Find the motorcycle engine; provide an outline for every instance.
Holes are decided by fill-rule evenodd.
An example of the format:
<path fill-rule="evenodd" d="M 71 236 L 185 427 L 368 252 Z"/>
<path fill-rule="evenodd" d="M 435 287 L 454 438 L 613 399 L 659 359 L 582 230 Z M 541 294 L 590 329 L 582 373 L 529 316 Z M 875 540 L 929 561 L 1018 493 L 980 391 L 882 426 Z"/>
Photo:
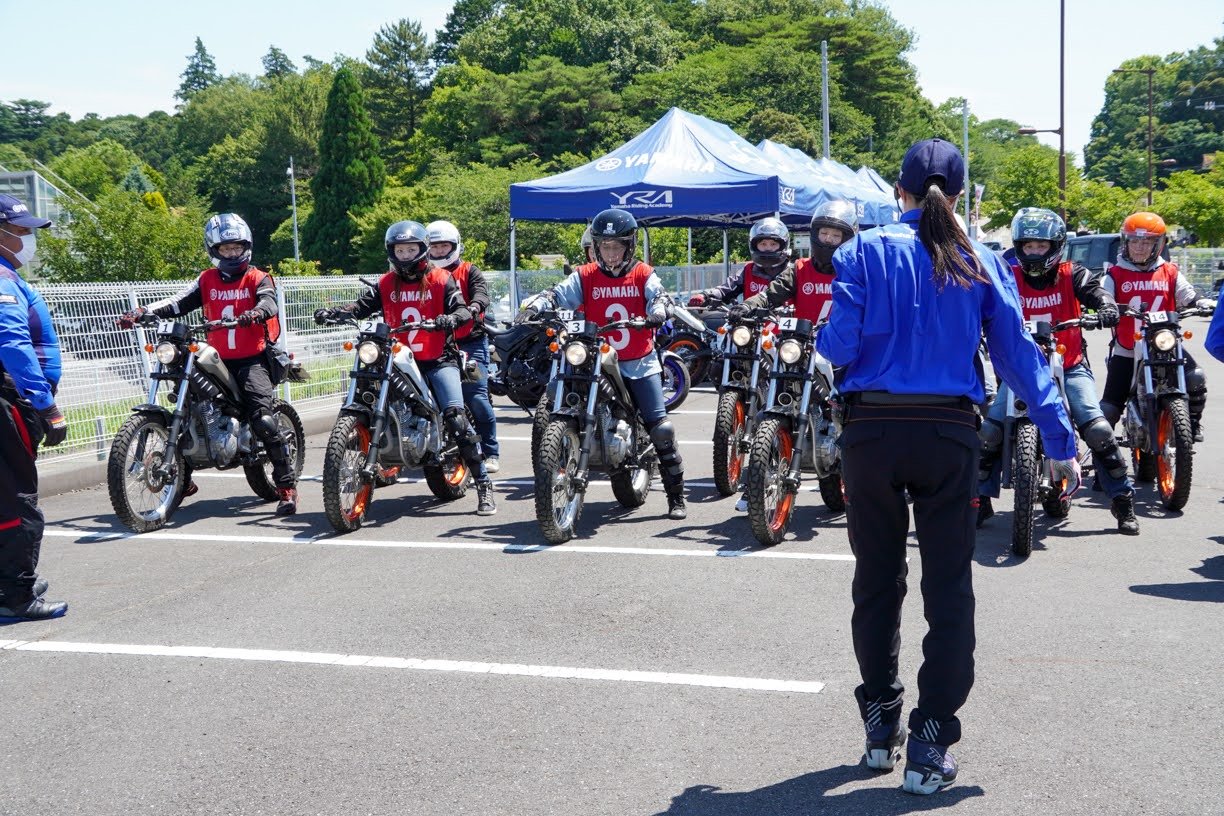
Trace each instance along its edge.
<path fill-rule="evenodd" d="M 822 478 L 831 474 L 836 469 L 840 456 L 840 452 L 837 444 L 838 438 L 830 421 L 818 414 L 813 420 L 812 439 L 814 465 L 817 472 Z"/>
<path fill-rule="evenodd" d="M 407 405 L 401 402 L 393 404 L 391 413 L 400 443 L 400 448 L 404 462 L 410 464 L 419 463 L 430 450 L 437 449 L 440 445 L 437 426 L 427 418 L 415 415 Z"/>
<path fill-rule="evenodd" d="M 625 461 L 633 451 L 633 436 L 631 427 L 623 420 L 613 417 L 609 406 L 605 403 L 599 407 L 597 416 L 608 459 L 607 466 L 611 468 L 615 468 Z"/>
<path fill-rule="evenodd" d="M 220 411 L 216 406 L 209 402 L 197 402 L 197 412 L 204 425 L 204 433 L 210 463 L 219 467 L 230 464 L 238 452 L 238 424 L 236 420 Z M 192 449 L 198 451 L 198 443 L 196 423 L 191 423 Z"/>

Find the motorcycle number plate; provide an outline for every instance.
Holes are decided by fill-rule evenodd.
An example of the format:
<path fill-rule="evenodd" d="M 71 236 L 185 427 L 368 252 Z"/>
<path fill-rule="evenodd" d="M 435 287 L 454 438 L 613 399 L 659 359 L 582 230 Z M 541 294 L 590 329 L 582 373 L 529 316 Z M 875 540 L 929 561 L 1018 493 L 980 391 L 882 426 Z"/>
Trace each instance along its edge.
<path fill-rule="evenodd" d="M 1024 329 L 1026 333 L 1032 334 L 1037 332 L 1037 325 L 1036 321 L 1030 321 L 1024 321 Z"/>
<path fill-rule="evenodd" d="M 793 317 L 786 317 L 780 319 L 778 322 L 778 327 L 780 331 L 793 331 L 797 329 L 797 325 L 798 319 Z"/>
<path fill-rule="evenodd" d="M 1148 312 L 1148 319 L 1149 323 L 1153 323 L 1168 322 L 1170 318 L 1167 312 L 1161 311 L 1157 312 Z"/>
<path fill-rule="evenodd" d="M 165 335 L 173 333 L 175 324 L 174 321 L 162 320 L 157 323 L 157 333 Z"/>
<path fill-rule="evenodd" d="M 557 310 L 557 315 L 559 320 L 564 321 L 569 321 L 573 319 L 574 314 L 573 310 L 566 309 Z"/>
<path fill-rule="evenodd" d="M 581 320 L 570 320 L 566 322 L 566 330 L 572 334 L 579 334 L 584 332 L 585 328 L 585 321 Z"/>
<path fill-rule="evenodd" d="M 358 328 L 360 332 L 370 334 L 376 333 L 378 324 L 378 321 L 370 320 L 360 321 Z"/>

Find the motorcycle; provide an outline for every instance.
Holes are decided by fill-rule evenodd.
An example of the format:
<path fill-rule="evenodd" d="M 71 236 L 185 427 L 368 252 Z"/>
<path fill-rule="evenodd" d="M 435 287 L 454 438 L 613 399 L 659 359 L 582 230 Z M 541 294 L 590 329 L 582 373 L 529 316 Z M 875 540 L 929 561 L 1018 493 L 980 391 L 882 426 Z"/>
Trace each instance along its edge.
<path fill-rule="evenodd" d="M 660 348 L 678 354 L 684 361 L 688 369 L 691 386 L 700 385 L 717 370 L 718 355 L 721 345 L 718 331 L 725 321 L 725 309 L 691 309 L 675 304 L 673 308 L 673 317 L 660 330 L 657 336 Z"/>
<path fill-rule="evenodd" d="M 690 391 L 691 385 L 690 371 L 683 358 L 677 353 L 661 348 L 656 340 L 655 352 L 658 356 L 662 371 L 662 385 L 665 411 L 670 412 L 680 407 L 686 399 Z"/>
<path fill-rule="evenodd" d="M 491 360 L 494 365 L 487 384 L 491 395 L 508 397 L 515 405 L 533 413 L 541 401 L 548 384 L 554 356 L 548 347 L 551 339 L 547 334 L 547 326 L 537 320 L 502 328 L 485 321 L 485 329 L 491 340 Z"/>
<path fill-rule="evenodd" d="M 329 438 L 324 455 L 322 480 L 325 515 L 337 532 L 350 532 L 360 528 L 372 500 L 374 487 L 390 483 L 403 467 L 421 467 L 430 491 L 442 501 L 453 501 L 465 496 L 472 477 L 454 439 L 444 424 L 442 407 L 437 403 L 409 345 L 394 339 L 402 331 L 440 331 L 432 320 L 407 323 L 396 328 L 380 321 L 338 317 L 325 321 L 330 325 L 352 325 L 359 331 L 356 342 L 345 342 L 344 348 L 355 352 L 348 393 Z M 458 354 L 452 331 L 448 338 L 448 349 Z"/>
<path fill-rule="evenodd" d="M 792 317 L 775 318 L 776 326 L 761 344 L 763 350 L 773 352 L 765 407 L 750 446 L 746 493 L 753 534 L 762 545 L 775 545 L 782 540 L 792 515 L 803 467 L 816 471 L 821 496 L 827 508 L 835 513 L 845 511 L 838 442 L 841 432 L 841 413 L 832 364 L 815 351 L 815 325 L 809 320 Z"/>
<path fill-rule="evenodd" d="M 1027 407 L 1023 401 L 1013 396 L 1009 401 L 1003 427 L 1002 466 L 1001 483 L 1004 488 L 1013 490 L 1012 552 L 1019 557 L 1028 557 L 1032 551 L 1034 523 L 1033 507 L 1039 503 L 1048 517 L 1058 519 L 1066 518 L 1070 513 L 1071 499 L 1063 496 L 1066 480 L 1053 481 L 1053 461 L 1045 454 L 1037 427 L 1028 416 Z M 1100 328 L 1097 316 L 1085 316 L 1053 325 L 1045 321 L 1025 321 L 1025 328 L 1046 358 L 1051 378 L 1057 389 L 1069 417 L 1071 412 L 1065 389 L 1064 359 L 1065 347 L 1055 343 L 1055 333 L 1073 327 L 1089 330 Z"/>
<path fill-rule="evenodd" d="M 239 324 L 231 318 L 195 326 L 146 314 L 137 323 L 155 330 L 156 341 L 144 347 L 155 359 L 146 402 L 132 408 L 133 415 L 122 425 L 112 442 L 107 465 L 107 483 L 111 504 L 121 523 L 137 533 L 151 532 L 165 526 L 181 502 L 192 470 L 243 468 L 249 486 L 262 500 L 275 501 L 279 498 L 267 452 L 246 421 L 241 389 L 215 348 L 204 339 L 212 332 L 233 329 Z M 277 399 L 271 408 L 288 447 L 295 476 L 300 476 L 304 463 L 305 446 L 303 425 L 294 407 Z M 157 403 L 163 382 L 168 386 L 164 395 L 172 410 Z M 294 380 L 303 376 L 299 369 L 291 372 Z"/>
<path fill-rule="evenodd" d="M 655 450 L 618 367 L 617 352 L 599 336 L 613 330 L 645 327 L 643 318 L 615 321 L 603 326 L 577 317 L 569 309 L 541 314 L 544 321 L 560 321 L 564 327 L 552 344 L 556 356 L 549 390 L 550 410 L 538 444 L 533 446 L 534 486 L 536 517 L 545 538 L 551 544 L 560 544 L 572 538 L 580 515 L 592 465 L 601 465 L 609 474 L 614 495 L 622 506 L 635 509 L 646 501 L 657 465 Z"/>
<path fill-rule="evenodd" d="M 1127 305 L 1121 309 L 1123 315 L 1134 317 L 1138 323 L 1132 382 L 1123 418 L 1123 437 L 1119 444 L 1131 448 L 1136 476 L 1141 481 L 1156 481 L 1161 502 L 1167 510 L 1181 510 L 1190 496 L 1193 466 L 1193 435 L 1190 422 L 1185 370 L 1187 360 L 1182 351 L 1182 339 L 1192 334 L 1181 329 L 1180 322 L 1182 317 L 1211 314 L 1206 310 L 1191 308 L 1180 311 L 1150 311 L 1146 303 L 1136 309 Z"/>
<path fill-rule="evenodd" d="M 721 496 L 732 496 L 742 488 L 746 458 L 755 433 L 759 413 L 764 396 L 761 387 L 764 381 L 761 373 L 766 372 L 761 344 L 765 336 L 764 330 L 770 314 L 768 309 L 759 309 L 738 319 L 730 320 L 718 330 L 717 358 L 722 362 L 713 441 L 713 469 L 715 485 Z"/>

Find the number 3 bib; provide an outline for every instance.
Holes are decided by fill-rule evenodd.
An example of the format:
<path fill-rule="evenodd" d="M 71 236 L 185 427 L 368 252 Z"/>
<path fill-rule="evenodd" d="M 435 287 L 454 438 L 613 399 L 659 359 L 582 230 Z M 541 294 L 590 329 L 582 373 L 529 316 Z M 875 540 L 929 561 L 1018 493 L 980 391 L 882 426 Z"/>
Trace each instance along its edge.
<path fill-rule="evenodd" d="M 595 262 L 578 267 L 583 290 L 584 310 L 588 319 L 603 324 L 646 315 L 645 286 L 654 269 L 643 262 L 638 262 L 625 276 L 617 278 L 605 274 Z M 622 329 L 609 334 L 606 341 L 617 351 L 620 360 L 627 361 L 639 359 L 653 352 L 653 329 Z"/>

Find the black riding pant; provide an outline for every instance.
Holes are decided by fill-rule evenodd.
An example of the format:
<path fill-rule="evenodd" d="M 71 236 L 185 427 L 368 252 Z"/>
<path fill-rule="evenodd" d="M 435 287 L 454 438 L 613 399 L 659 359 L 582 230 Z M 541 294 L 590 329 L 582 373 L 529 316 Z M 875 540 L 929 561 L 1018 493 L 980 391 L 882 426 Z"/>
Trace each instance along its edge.
<path fill-rule="evenodd" d="M 921 588 L 928 632 L 923 642 L 924 661 L 918 673 L 918 707 L 911 712 L 910 729 L 918 737 L 947 746 L 960 739 L 960 723 L 955 714 L 966 700 L 974 681 L 975 605 L 971 574 L 975 542 L 977 460 L 980 446 L 973 409 L 966 399 L 953 407 L 851 405 L 841 439 L 843 476 L 848 502 L 848 529 L 856 562 L 853 591 L 852 637 L 863 683 L 856 692 L 861 702 L 890 704 L 905 691 L 898 677 L 901 611 L 906 592 L 909 516 L 905 493 L 912 495 L 922 569 Z M 899 714 L 901 706 L 886 705 Z"/>
<path fill-rule="evenodd" d="M 296 484 L 288 446 L 280 434 L 278 422 L 273 411 L 275 387 L 266 354 L 260 354 L 255 356 L 225 361 L 226 366 L 237 382 L 242 393 L 245 417 L 253 432 L 263 443 L 273 467 L 273 481 L 278 488 L 292 488 Z"/>
<path fill-rule="evenodd" d="M 37 447 L 44 435 L 42 420 L 29 404 L 18 400 L 15 391 L 0 395 L 0 454 L 4 458 L 0 470 L 0 606 L 15 607 L 24 605 L 32 599 L 44 527 L 44 519 L 38 504 L 38 476 L 36 468 Z"/>

